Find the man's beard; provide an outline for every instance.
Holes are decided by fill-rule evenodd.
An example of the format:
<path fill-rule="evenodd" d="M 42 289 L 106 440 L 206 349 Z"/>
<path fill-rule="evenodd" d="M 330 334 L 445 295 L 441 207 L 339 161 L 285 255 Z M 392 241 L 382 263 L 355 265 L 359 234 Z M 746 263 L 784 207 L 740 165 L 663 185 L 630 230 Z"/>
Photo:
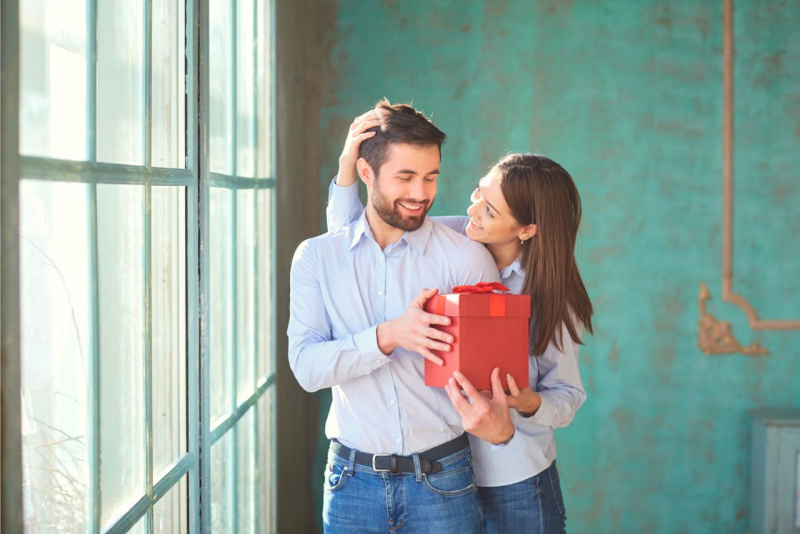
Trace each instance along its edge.
<path fill-rule="evenodd" d="M 434 202 L 400 199 L 395 201 L 394 205 L 390 204 L 389 200 L 382 194 L 376 179 L 374 188 L 371 198 L 372 205 L 375 211 L 382 220 L 391 226 L 408 232 L 412 232 L 419 229 L 424 222 L 426 215 Z M 421 214 L 414 216 L 405 216 L 401 214 L 399 210 L 398 202 L 410 204 L 422 204 Z"/>

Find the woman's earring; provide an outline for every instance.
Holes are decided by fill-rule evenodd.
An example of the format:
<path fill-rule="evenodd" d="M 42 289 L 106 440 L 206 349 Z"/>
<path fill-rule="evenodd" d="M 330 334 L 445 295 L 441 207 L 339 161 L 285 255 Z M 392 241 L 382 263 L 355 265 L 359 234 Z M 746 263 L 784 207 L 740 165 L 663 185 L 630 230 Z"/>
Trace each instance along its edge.
<path fill-rule="evenodd" d="M 523 245 L 525 240 L 524 239 L 524 238 L 520 236 L 520 241 L 521 245 Z"/>

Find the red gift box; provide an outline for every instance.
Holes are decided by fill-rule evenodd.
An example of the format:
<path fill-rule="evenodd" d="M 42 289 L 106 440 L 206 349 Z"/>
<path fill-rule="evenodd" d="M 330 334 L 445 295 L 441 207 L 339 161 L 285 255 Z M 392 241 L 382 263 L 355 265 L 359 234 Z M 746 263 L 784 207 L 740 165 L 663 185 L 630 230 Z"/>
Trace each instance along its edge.
<path fill-rule="evenodd" d="M 475 286 L 458 286 L 453 289 L 454 293 L 437 295 L 427 301 L 424 309 L 428 312 L 451 317 L 451 324 L 447 326 L 435 325 L 435 327 L 452 335 L 454 339 L 449 352 L 431 351 L 443 359 L 445 365 L 439 366 L 425 359 L 425 385 L 444 387 L 455 371 L 459 371 L 478 389 L 491 389 L 491 371 L 496 367 L 500 367 L 500 377 L 504 388 L 507 388 L 506 373 L 511 374 L 520 388 L 527 387 L 529 378 L 528 358 L 530 353 L 528 343 L 530 308 L 530 295 L 495 294 L 494 290 L 510 291 L 499 283 L 480 283 Z"/>

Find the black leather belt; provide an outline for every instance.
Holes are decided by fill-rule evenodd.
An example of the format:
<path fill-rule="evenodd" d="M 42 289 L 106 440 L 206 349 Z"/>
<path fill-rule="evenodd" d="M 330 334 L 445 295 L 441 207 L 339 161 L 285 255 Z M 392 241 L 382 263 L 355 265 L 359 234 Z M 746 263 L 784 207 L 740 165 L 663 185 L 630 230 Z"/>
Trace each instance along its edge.
<path fill-rule="evenodd" d="M 412 456 L 400 456 L 392 454 L 372 454 L 356 451 L 354 460 L 356 464 L 370 468 L 376 472 L 385 472 L 394 474 L 401 473 L 415 473 L 414 461 Z M 467 434 L 465 433 L 459 437 L 433 448 L 418 454 L 421 472 L 425 474 L 435 474 L 442 470 L 441 464 L 436 460 L 462 450 L 469 445 Z M 331 443 L 330 450 L 341 458 L 349 460 L 351 449 L 334 439 Z"/>

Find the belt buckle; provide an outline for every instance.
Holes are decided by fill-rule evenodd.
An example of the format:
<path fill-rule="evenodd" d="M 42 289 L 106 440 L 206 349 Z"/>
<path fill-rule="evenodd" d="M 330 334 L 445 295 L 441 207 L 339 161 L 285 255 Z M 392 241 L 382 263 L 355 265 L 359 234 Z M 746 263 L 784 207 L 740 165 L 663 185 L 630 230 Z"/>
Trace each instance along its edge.
<path fill-rule="evenodd" d="M 389 454 L 374 454 L 372 460 L 372 467 L 375 472 L 391 472 L 391 468 L 387 469 L 378 469 L 376 466 L 376 459 L 379 457 L 385 457 L 389 458 L 393 455 Z"/>

